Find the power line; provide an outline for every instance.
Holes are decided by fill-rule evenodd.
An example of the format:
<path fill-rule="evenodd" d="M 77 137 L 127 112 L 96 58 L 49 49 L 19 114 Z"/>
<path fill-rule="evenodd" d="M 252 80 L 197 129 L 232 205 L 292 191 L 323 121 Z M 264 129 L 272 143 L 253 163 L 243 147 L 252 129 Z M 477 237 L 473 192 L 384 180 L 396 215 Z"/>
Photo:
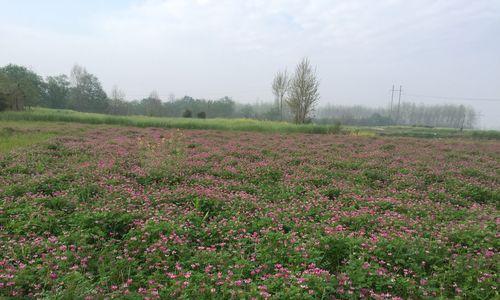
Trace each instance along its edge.
<path fill-rule="evenodd" d="M 405 96 L 418 97 L 422 98 L 437 99 L 451 100 L 470 101 L 477 101 L 496 102 L 500 102 L 500 98 L 480 98 L 464 97 L 460 97 L 440 96 L 435 96 L 416 94 L 410 94 L 404 93 Z"/>

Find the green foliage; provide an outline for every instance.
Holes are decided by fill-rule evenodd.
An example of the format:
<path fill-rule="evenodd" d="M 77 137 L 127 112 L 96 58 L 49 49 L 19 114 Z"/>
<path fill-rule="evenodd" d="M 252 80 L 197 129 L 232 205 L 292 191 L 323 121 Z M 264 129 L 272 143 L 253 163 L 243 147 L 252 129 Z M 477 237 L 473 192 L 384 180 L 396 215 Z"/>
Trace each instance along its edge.
<path fill-rule="evenodd" d="M 207 217 L 211 217 L 220 213 L 224 208 L 223 202 L 221 200 L 213 199 L 202 197 L 195 197 L 193 200 L 193 204 L 196 210 L 203 214 L 205 218 Z"/>
<path fill-rule="evenodd" d="M 381 169 L 367 169 L 363 171 L 364 179 L 373 187 L 378 187 L 386 185 L 390 180 L 390 176 L 384 171 Z"/>
<path fill-rule="evenodd" d="M 191 110 L 187 109 L 183 112 L 182 117 L 185 118 L 190 118 L 192 117 L 192 113 Z"/>
<path fill-rule="evenodd" d="M 68 106 L 70 90 L 70 83 L 68 77 L 65 75 L 61 75 L 57 76 L 51 76 L 47 77 L 41 103 L 41 105 L 45 107 L 49 107 L 59 109 L 67 108 Z"/>
<path fill-rule="evenodd" d="M 322 194 L 327 197 L 331 200 L 337 199 L 342 193 L 342 190 L 339 189 L 334 187 L 332 187 L 327 189 L 323 191 L 322 190 Z"/>
<path fill-rule="evenodd" d="M 139 116 L 115 116 L 91 113 L 82 113 L 69 110 L 63 110 L 39 109 L 22 112 L 4 112 L 0 113 L 0 120 L 9 121 L 32 121 L 55 122 L 72 122 L 90 124 L 109 124 L 125 126 L 148 127 L 171 128 L 194 129 L 207 129 L 220 130 L 243 131 L 271 132 L 292 133 L 308 133 L 329 134 L 338 133 L 337 129 L 333 126 L 308 124 L 306 125 L 298 125 L 282 122 L 261 121 L 246 119 L 210 119 L 204 120 L 189 118 L 162 118 Z"/>
<path fill-rule="evenodd" d="M 83 67 L 75 66 L 72 71 L 72 76 L 75 81 L 75 85 L 70 90 L 70 96 L 69 108 L 84 112 L 106 112 L 108 107 L 108 99 L 97 77 L 87 72 Z"/>
<path fill-rule="evenodd" d="M 461 192 L 461 196 L 467 199 L 469 199 L 477 203 L 483 204 L 488 203 L 496 204 L 500 204 L 500 192 L 488 189 L 484 187 L 472 185 L 466 185 Z"/>
<path fill-rule="evenodd" d="M 91 184 L 80 185 L 75 187 L 75 189 L 74 193 L 77 197 L 79 201 L 85 202 L 89 201 L 100 193 L 100 189 L 98 185 L 90 183 Z"/>
<path fill-rule="evenodd" d="M 10 64 L 1 68 L 0 69 L 0 110 L 4 109 L 7 107 L 13 110 L 23 110 L 25 105 L 31 107 L 36 105 L 42 90 L 42 78 L 32 71 L 24 67 L 16 65 Z"/>
<path fill-rule="evenodd" d="M 44 203 L 45 206 L 50 209 L 54 210 L 58 210 L 67 212 L 71 212 L 75 210 L 76 206 L 74 206 L 76 205 L 66 198 L 62 197 L 52 197 L 47 199 Z"/>
<path fill-rule="evenodd" d="M 51 298 L 188 299 L 356 299 L 360 298 L 447 299 L 497 299 L 498 255 L 497 193 L 495 141 L 481 142 L 407 139 L 397 144 L 398 158 L 385 168 L 395 138 L 247 133 L 177 130 L 13 121 L 0 123 L 0 141 L 29 133 L 52 133 L 61 135 L 37 146 L 0 153 L 0 259 L 2 266 L 0 298 Z M 70 118 L 92 118 L 108 121 L 105 116 L 62 111 Z M 203 123 L 215 126 L 212 120 L 168 120 L 185 126 Z M 132 117 L 125 120 L 138 122 L 165 121 L 158 118 Z M 234 120 L 218 120 L 217 126 L 241 126 Z M 257 124 L 273 126 L 284 123 L 263 122 Z M 32 113 L 53 113 L 37 109 Z"/>
<path fill-rule="evenodd" d="M 339 237 L 329 237 L 322 240 L 319 248 L 320 254 L 321 259 L 319 265 L 320 267 L 329 271 L 333 273 L 339 270 L 344 261 L 349 259 L 357 250 L 359 246 L 359 242 L 355 239 L 347 237 L 337 236 Z"/>
<path fill-rule="evenodd" d="M 10 107 L 10 102 L 8 96 L 8 95 L 5 90 L 1 90 L 0 93 L 0 111 L 3 111 Z M 2 74 L 1 76 L 0 74 L 0 82 L 2 82 L 2 77 L 1 79 Z"/>
<path fill-rule="evenodd" d="M 371 231 L 372 229 L 376 227 L 376 224 L 375 217 L 365 214 L 366 215 L 362 215 L 355 217 L 343 217 L 340 219 L 340 223 L 348 227 L 350 230 L 357 231 L 363 230 L 367 232 Z"/>
<path fill-rule="evenodd" d="M 112 212 L 98 212 L 91 214 L 81 216 L 77 222 L 85 229 L 89 230 L 93 234 L 99 237 L 107 238 L 111 237 L 119 239 L 128 232 L 132 225 L 132 222 L 136 217 L 128 213 L 122 212 L 118 212 L 114 211 Z"/>

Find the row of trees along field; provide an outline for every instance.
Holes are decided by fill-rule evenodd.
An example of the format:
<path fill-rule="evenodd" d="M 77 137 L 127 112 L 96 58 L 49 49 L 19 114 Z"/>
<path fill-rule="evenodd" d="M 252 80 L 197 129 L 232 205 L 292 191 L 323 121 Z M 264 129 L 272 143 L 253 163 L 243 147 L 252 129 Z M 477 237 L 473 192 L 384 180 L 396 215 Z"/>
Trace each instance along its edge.
<path fill-rule="evenodd" d="M 227 96 L 217 100 L 194 99 L 188 96 L 178 99 L 171 97 L 168 102 L 163 102 L 156 91 L 151 92 L 149 96 L 140 100 L 126 101 L 124 93 L 115 87 L 108 96 L 102 87 L 101 83 L 95 75 L 91 74 L 83 67 L 76 65 L 72 68 L 70 76 L 64 75 L 50 76 L 45 79 L 23 66 L 8 65 L 0 69 L 0 110 L 21 110 L 35 106 L 59 109 L 71 109 L 82 112 L 89 112 L 122 115 L 143 115 L 161 117 L 197 117 L 201 118 L 210 117 L 230 118 L 235 116 L 235 102 Z"/>
<path fill-rule="evenodd" d="M 372 108 L 361 106 L 348 106 L 328 105 L 315 110 L 315 106 L 319 100 L 319 81 L 308 59 L 304 58 L 297 66 L 294 74 L 290 78 L 286 71 L 276 73 L 272 85 L 272 90 L 275 97 L 275 106 L 279 111 L 280 119 L 286 118 L 287 114 L 297 123 L 306 123 L 312 121 L 325 124 L 337 123 L 349 125 L 379 126 L 394 125 L 413 125 L 434 127 L 467 128 L 472 128 L 477 124 L 479 115 L 471 106 L 446 104 L 434 105 L 427 105 L 404 102 L 397 106 L 397 110 L 389 108 Z"/>
<path fill-rule="evenodd" d="M 145 98 L 126 102 L 125 94 L 115 86 L 109 95 L 105 92 L 98 78 L 81 66 L 75 65 L 69 75 L 50 76 L 43 78 L 28 68 L 11 64 L 0 68 L 0 110 L 21 110 L 35 106 L 59 109 L 72 109 L 76 111 L 102 113 L 118 115 L 143 115 L 159 117 L 214 118 L 247 118 L 290 121 L 297 123 L 339 123 L 349 125 L 411 125 L 462 128 L 472 128 L 478 122 L 478 115 L 473 108 L 460 105 L 418 105 L 414 103 L 402 103 L 398 113 L 387 108 L 373 108 L 362 106 L 345 106 L 331 105 L 316 107 L 319 100 L 319 82 L 315 70 L 306 58 L 297 65 L 294 74 L 290 75 L 285 71 L 277 73 L 272 84 L 272 89 L 276 102 L 259 102 L 251 104 L 240 104 L 227 97 L 215 100 L 197 99 L 187 96 L 176 98 L 171 94 L 166 101 L 162 100 L 158 93 L 153 91 Z"/>
<path fill-rule="evenodd" d="M 328 105 L 321 108 L 318 112 L 315 122 L 325 124 L 339 122 L 346 125 L 381 126 L 390 125 L 414 125 L 436 127 L 461 128 L 474 128 L 477 124 L 479 120 L 479 115 L 471 106 L 448 104 L 425 105 L 408 102 L 404 102 L 400 104 L 399 113 L 395 109 L 391 112 L 390 108 L 372 108 L 361 106 L 336 106 Z"/>

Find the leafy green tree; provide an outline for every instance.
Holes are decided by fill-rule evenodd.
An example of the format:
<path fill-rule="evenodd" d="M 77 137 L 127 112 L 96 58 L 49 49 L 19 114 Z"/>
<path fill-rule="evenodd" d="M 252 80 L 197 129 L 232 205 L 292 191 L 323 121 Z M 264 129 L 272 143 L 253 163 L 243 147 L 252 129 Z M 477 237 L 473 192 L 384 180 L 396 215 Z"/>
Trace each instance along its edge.
<path fill-rule="evenodd" d="M 40 76 L 25 67 L 12 64 L 7 65 L 7 66 L 0 68 L 0 92 L 2 95 L 4 106 L 7 101 L 7 106 L 14 110 L 23 110 L 25 106 L 33 106 L 37 104 L 40 97 L 42 86 L 42 80 Z"/>
<path fill-rule="evenodd" d="M 11 84 L 11 82 L 4 73 L 0 73 L 0 111 L 7 110 L 10 106 Z"/>
<path fill-rule="evenodd" d="M 47 77 L 44 86 L 44 90 L 41 105 L 51 108 L 63 109 L 68 107 L 68 104 L 70 92 L 70 83 L 67 75 L 61 75 L 57 76 L 51 76 Z"/>
<path fill-rule="evenodd" d="M 183 112 L 182 117 L 185 118 L 190 118 L 192 117 L 192 113 L 191 110 L 187 109 Z"/>
<path fill-rule="evenodd" d="M 87 72 L 85 68 L 75 65 L 72 70 L 71 74 L 72 84 L 70 91 L 70 108 L 84 112 L 106 112 L 109 104 L 107 96 L 100 83 L 97 77 Z"/>
<path fill-rule="evenodd" d="M 230 98 L 226 96 L 216 101 L 214 101 L 209 104 L 209 108 L 210 116 L 223 117 L 227 118 L 233 116 L 235 108 L 235 102 Z"/>
<path fill-rule="evenodd" d="M 6 94 L 3 94 L 1 91 L 0 93 L 0 111 L 6 110 L 9 106 L 9 101 Z"/>

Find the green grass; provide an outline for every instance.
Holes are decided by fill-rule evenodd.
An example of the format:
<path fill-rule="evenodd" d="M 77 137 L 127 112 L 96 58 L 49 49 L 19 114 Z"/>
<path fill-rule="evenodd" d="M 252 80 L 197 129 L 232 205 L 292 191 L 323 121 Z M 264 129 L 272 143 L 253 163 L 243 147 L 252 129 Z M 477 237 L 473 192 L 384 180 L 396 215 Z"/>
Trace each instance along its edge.
<path fill-rule="evenodd" d="M 296 132 L 305 133 L 337 133 L 341 130 L 338 126 L 330 125 L 317 125 L 313 124 L 299 125 L 283 122 L 263 121 L 248 119 L 204 119 L 182 118 L 168 118 L 137 116 L 119 116 L 91 113 L 84 113 L 67 110 L 59 110 L 36 108 L 31 110 L 19 112 L 8 111 L 0 113 L 0 121 L 31 121 L 54 122 L 73 122 L 91 124 L 104 124 L 141 127 L 175 128 L 186 129 L 202 129 L 223 130 L 246 131 L 269 132 L 292 133 Z"/>
<path fill-rule="evenodd" d="M 24 147 L 44 141 L 55 135 L 56 134 L 52 132 L 38 131 L 28 131 L 20 130 L 16 127 L 15 129 L 11 127 L 0 126 L 0 153 L 4 153 L 16 148 Z M 5 124 L 0 124 L 1 125 Z"/>
<path fill-rule="evenodd" d="M 85 113 L 68 110 L 60 110 L 41 108 L 35 108 L 30 110 L 19 112 L 8 111 L 0 113 L 0 122 L 18 121 L 39 122 L 68 122 L 88 124 L 104 124 L 124 126 L 195 129 L 268 132 L 283 133 L 315 133 L 319 134 L 340 133 L 364 136 L 391 136 L 425 138 L 466 138 L 500 140 L 500 131 L 466 130 L 461 131 L 457 129 L 447 128 L 434 128 L 403 126 L 365 127 L 343 126 L 310 124 L 300 125 L 285 122 L 267 121 L 248 119 L 220 119 L 170 118 L 139 116 L 120 116 L 92 113 Z"/>
<path fill-rule="evenodd" d="M 52 122 L 54 123 L 30 121 L 10 121 L 0 120 L 0 153 L 6 153 L 14 149 L 25 147 L 44 142 L 51 139 L 51 138 L 59 136 L 62 131 L 69 131 L 73 135 L 83 132 L 93 125 L 83 125 L 75 123 L 73 124 Z"/>
<path fill-rule="evenodd" d="M 462 131 L 452 128 L 433 128 L 409 126 L 381 126 L 377 127 L 344 127 L 344 129 L 360 135 L 370 135 L 368 134 L 383 136 L 411 137 L 420 138 L 470 138 L 477 139 L 500 140 L 500 131 L 492 130 L 481 130 L 465 129 Z"/>

